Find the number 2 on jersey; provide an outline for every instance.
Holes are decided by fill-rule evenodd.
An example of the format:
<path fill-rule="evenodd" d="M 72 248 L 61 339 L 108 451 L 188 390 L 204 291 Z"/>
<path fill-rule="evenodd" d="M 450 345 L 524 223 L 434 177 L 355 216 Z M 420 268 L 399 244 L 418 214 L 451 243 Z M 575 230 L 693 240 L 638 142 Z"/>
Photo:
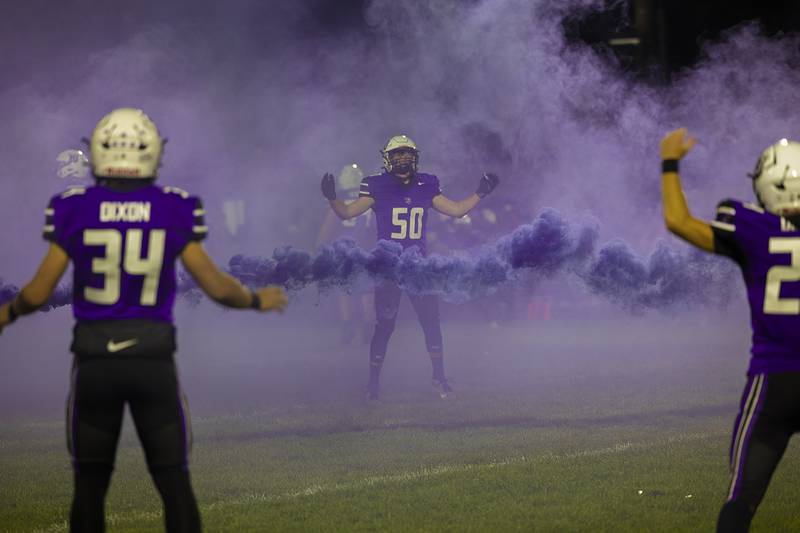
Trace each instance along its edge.
<path fill-rule="evenodd" d="M 422 234 L 422 224 L 424 212 L 424 208 L 420 207 L 409 208 L 401 207 L 395 207 L 392 211 L 392 225 L 399 229 L 391 233 L 391 239 L 420 239 Z"/>
<path fill-rule="evenodd" d="M 116 229 L 88 229 L 84 231 L 83 238 L 84 246 L 104 246 L 104 255 L 92 259 L 92 272 L 104 276 L 103 288 L 85 287 L 84 296 L 87 301 L 103 305 L 113 305 L 119 301 L 121 282 L 121 268 L 128 274 L 144 276 L 140 301 L 140 305 L 153 306 L 156 302 L 160 275 L 164 256 L 166 231 L 162 228 L 149 231 L 148 254 L 146 258 L 141 257 L 143 230 L 136 228 L 125 230 L 125 256 L 123 261 L 122 254 L 122 233 Z"/>
<path fill-rule="evenodd" d="M 780 298 L 781 282 L 789 282 L 800 281 L 800 238 L 784 237 L 772 237 L 769 241 L 769 252 L 772 254 L 787 253 L 791 254 L 791 266 L 778 265 L 771 267 L 767 273 L 763 311 L 766 314 L 795 315 L 800 314 L 800 298 Z"/>

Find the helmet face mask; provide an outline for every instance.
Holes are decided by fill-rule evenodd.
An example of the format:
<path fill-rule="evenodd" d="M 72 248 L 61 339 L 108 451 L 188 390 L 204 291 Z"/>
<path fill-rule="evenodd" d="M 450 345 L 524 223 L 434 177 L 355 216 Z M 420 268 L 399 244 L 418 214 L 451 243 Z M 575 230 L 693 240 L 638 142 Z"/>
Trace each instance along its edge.
<path fill-rule="evenodd" d="M 760 204 L 770 213 L 781 216 L 786 215 L 795 215 L 800 213 L 800 143 L 785 139 L 781 140 L 765 149 L 761 155 L 752 174 L 754 191 Z"/>
<path fill-rule="evenodd" d="M 419 151 L 414 141 L 405 135 L 398 135 L 389 139 L 385 146 L 381 152 L 383 159 L 383 165 L 385 170 L 399 179 L 403 181 L 407 181 L 417 173 L 419 158 Z"/>
<path fill-rule="evenodd" d="M 92 171 L 96 177 L 114 179 L 151 179 L 156 177 L 162 154 L 163 142 L 156 126 L 142 110 L 130 108 L 119 108 L 104 116 L 95 127 L 90 140 L 90 147 Z"/>

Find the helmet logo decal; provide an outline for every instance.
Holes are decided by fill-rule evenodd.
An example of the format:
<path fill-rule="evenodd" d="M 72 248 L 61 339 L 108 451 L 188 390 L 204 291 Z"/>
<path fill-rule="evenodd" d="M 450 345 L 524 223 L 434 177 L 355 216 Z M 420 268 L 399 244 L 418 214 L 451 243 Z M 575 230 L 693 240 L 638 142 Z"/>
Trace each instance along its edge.
<path fill-rule="evenodd" d="M 752 175 L 755 195 L 761 205 L 771 213 L 779 215 L 800 210 L 800 159 L 800 143 L 782 139 L 776 143 L 766 148 L 758 159 L 755 169 Z"/>

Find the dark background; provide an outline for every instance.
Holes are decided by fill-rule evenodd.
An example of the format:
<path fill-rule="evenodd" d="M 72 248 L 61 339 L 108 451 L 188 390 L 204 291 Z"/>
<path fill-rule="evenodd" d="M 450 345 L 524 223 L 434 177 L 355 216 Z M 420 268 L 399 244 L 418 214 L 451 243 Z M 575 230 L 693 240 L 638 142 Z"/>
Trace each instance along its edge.
<path fill-rule="evenodd" d="M 606 0 L 597 2 L 591 7 L 571 9 L 564 19 L 563 28 L 569 42 L 591 44 L 622 68 L 643 80 L 658 83 L 668 82 L 682 68 L 694 66 L 701 58 L 701 43 L 718 39 L 728 30 L 743 24 L 757 24 L 764 35 L 775 37 L 800 30 L 800 4 L 795 0 Z M 156 2 L 110 3 L 81 0 L 54 2 L 47 0 L 31 0 L 5 7 L 0 22 L 0 45 L 14 53 L 3 54 L 0 63 L 6 80 L 31 76 L 35 69 L 42 69 L 54 55 L 53 50 L 64 47 L 102 49 L 138 32 L 142 20 L 148 19 L 151 23 L 192 29 L 199 34 L 216 31 L 209 24 L 208 7 L 193 11 L 184 3 Z M 369 0 L 296 0 L 292 5 L 303 13 L 293 21 L 287 31 L 309 39 L 340 39 L 348 35 L 369 35 L 371 30 L 362 16 Z M 243 38 L 261 34 L 261 23 L 279 8 L 272 2 L 248 2 L 251 15 L 250 24 L 239 23 Z M 99 30 L 105 29 L 109 20 L 114 20 L 115 31 L 112 38 L 107 31 L 69 33 L 69 27 L 82 28 L 96 20 Z M 40 31 L 21 34 L 17 29 L 35 16 Z M 265 31 L 259 38 L 265 43 L 274 42 L 274 36 Z M 542 2 L 541 6 L 559 6 L 558 2 Z M 219 5 L 220 15 L 224 17 L 225 6 Z M 463 0 L 477 5 L 482 0 Z M 75 57 L 76 67 L 82 58 Z"/>
<path fill-rule="evenodd" d="M 719 39 L 724 32 L 739 25 L 750 23 L 757 24 L 765 35 L 775 36 L 800 30 L 800 3 L 795 0 L 605 0 L 600 8 L 576 9 L 564 22 L 564 32 L 571 42 L 585 42 L 611 51 L 624 69 L 641 74 L 655 81 L 665 81 L 682 68 L 693 66 L 700 58 L 700 46 L 703 41 Z M 361 14 L 368 0 L 305 0 L 309 8 L 308 31 L 328 36 L 350 31 L 369 32 Z M 613 44 L 616 38 L 639 38 L 639 44 Z"/>
<path fill-rule="evenodd" d="M 729 30 L 743 24 L 756 24 L 764 35 L 775 37 L 800 30 L 800 5 L 797 1 L 776 0 L 623 0 L 619 1 L 606 1 L 604 9 L 587 9 L 575 11 L 564 22 L 565 33 L 572 42 L 582 41 L 612 52 L 626 70 L 641 74 L 654 81 L 667 81 L 681 69 L 692 66 L 702 59 L 701 46 L 703 42 L 717 40 Z M 627 37 L 638 39 L 640 44 L 618 43 L 615 39 Z"/>
<path fill-rule="evenodd" d="M 800 30 L 800 3 L 795 0 L 606 0 L 597 4 L 604 7 L 574 10 L 564 21 L 565 33 L 571 42 L 585 42 L 610 51 L 623 68 L 655 81 L 667 81 L 682 68 L 693 66 L 701 57 L 700 46 L 703 41 L 719 39 L 724 32 L 739 25 L 750 23 L 757 24 L 765 35 L 775 36 Z M 368 31 L 360 14 L 368 0 L 306 0 L 311 9 L 310 26 L 321 34 L 333 34 L 343 31 Z M 638 38 L 639 44 L 614 44 L 617 38 Z"/>

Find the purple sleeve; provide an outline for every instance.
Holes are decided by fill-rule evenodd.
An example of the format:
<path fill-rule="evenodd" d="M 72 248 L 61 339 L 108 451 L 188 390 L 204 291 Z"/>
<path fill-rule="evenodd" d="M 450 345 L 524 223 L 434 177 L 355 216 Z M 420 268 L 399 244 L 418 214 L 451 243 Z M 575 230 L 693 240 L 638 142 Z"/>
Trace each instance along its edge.
<path fill-rule="evenodd" d="M 69 201 L 69 197 L 83 193 L 83 190 L 76 189 L 76 194 L 69 190 L 66 192 L 52 197 L 44 212 L 45 216 L 45 222 L 42 234 L 43 238 L 48 241 L 57 244 L 63 249 L 69 253 L 70 249 L 69 242 L 70 236 L 69 223 L 71 206 L 75 203 Z"/>
<path fill-rule="evenodd" d="M 369 181 L 368 177 L 366 177 L 362 179 L 359 192 L 359 197 L 372 197 L 372 195 L 369 188 Z"/>
<path fill-rule="evenodd" d="M 45 240 L 53 242 L 56 241 L 55 211 L 55 198 L 51 198 L 44 212 L 45 217 L 45 221 L 42 235 Z"/>
<path fill-rule="evenodd" d="M 743 252 L 739 242 L 736 225 L 737 221 L 737 209 L 741 209 L 740 203 L 732 200 L 726 200 L 719 203 L 717 207 L 717 212 L 715 220 L 710 223 L 714 237 L 714 249 L 715 253 L 729 257 L 741 264 L 744 258 Z"/>
<path fill-rule="evenodd" d="M 204 240 L 207 236 L 208 232 L 208 228 L 205 222 L 205 212 L 203 204 L 200 198 L 196 197 L 189 198 L 189 202 L 192 208 L 192 219 L 193 223 L 189 239 L 190 241 L 199 242 Z"/>
<path fill-rule="evenodd" d="M 440 183 L 438 177 L 434 175 L 433 177 L 432 175 L 432 183 L 434 191 L 433 195 L 434 197 L 439 195 L 442 194 L 442 191 Z"/>

